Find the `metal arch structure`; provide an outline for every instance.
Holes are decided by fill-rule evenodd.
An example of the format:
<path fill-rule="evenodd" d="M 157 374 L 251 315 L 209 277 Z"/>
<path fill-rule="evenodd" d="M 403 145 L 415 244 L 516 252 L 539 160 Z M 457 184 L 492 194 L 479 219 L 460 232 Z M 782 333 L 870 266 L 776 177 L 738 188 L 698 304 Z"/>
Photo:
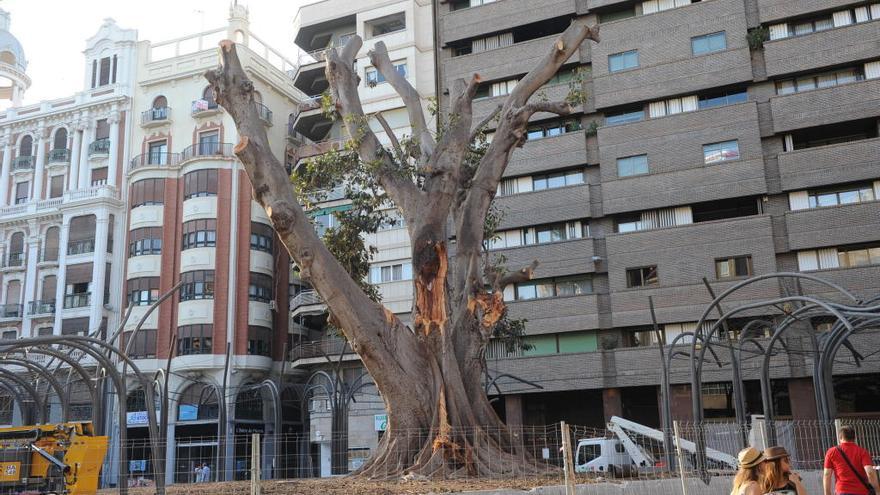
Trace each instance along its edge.
<path fill-rule="evenodd" d="M 7 358 L 0 358 L 0 365 L 8 365 L 17 366 L 28 369 L 33 373 L 47 381 L 48 386 L 54 390 L 61 404 L 61 422 L 67 422 L 69 418 L 69 404 L 68 397 L 63 387 L 52 372 L 47 368 L 37 363 L 23 359 Z M 47 387 L 45 396 L 48 400 L 49 391 Z M 44 406 L 49 402 L 44 401 Z M 44 418 L 48 421 L 49 417 Z"/>
<path fill-rule="evenodd" d="M 663 425 L 669 431 L 672 427 L 669 377 L 672 360 L 681 354 L 689 360 L 690 379 L 693 420 L 698 424 L 703 423 L 704 415 L 701 391 L 703 370 L 707 351 L 721 367 L 715 348 L 724 348 L 729 351 L 730 367 L 737 421 L 742 424 L 746 422 L 745 403 L 741 386 L 741 364 L 746 353 L 761 361 L 760 372 L 761 395 L 769 442 L 776 442 L 770 372 L 771 358 L 780 353 L 790 354 L 796 352 L 787 345 L 785 338 L 792 331 L 807 339 L 808 349 L 796 351 L 811 355 L 814 377 L 815 402 L 820 424 L 830 424 L 837 414 L 832 387 L 833 364 L 841 348 L 847 348 L 852 355 L 855 364 L 859 366 L 863 357 L 849 339 L 860 331 L 880 327 L 880 294 L 864 300 L 843 287 L 814 275 L 795 272 L 780 272 L 753 277 L 734 284 L 716 296 L 708 282 L 704 282 L 712 300 L 705 308 L 693 333 L 681 333 L 666 349 L 653 312 L 653 300 L 649 300 L 663 363 Z M 731 297 L 745 288 L 762 281 L 775 282 L 785 289 L 784 282 L 794 282 L 795 294 L 784 289 L 785 296 L 736 305 L 730 302 Z M 708 481 L 705 433 L 697 427 L 695 441 L 697 446 L 696 469 Z M 751 319 L 740 330 L 740 337 L 735 341 L 728 336 L 728 324 L 734 317 Z M 831 296 L 803 295 L 802 281 L 815 284 Z M 834 322 L 829 331 L 819 334 L 811 322 L 815 317 Z M 822 432 L 821 441 L 829 447 L 834 442 L 833 431 Z M 688 352 L 675 349 L 675 345 L 691 336 Z M 771 315 L 749 316 L 748 312 L 762 309 L 775 310 Z M 762 331 L 770 340 L 759 340 L 757 331 Z M 709 325 L 710 315 L 716 311 L 719 317 Z"/>

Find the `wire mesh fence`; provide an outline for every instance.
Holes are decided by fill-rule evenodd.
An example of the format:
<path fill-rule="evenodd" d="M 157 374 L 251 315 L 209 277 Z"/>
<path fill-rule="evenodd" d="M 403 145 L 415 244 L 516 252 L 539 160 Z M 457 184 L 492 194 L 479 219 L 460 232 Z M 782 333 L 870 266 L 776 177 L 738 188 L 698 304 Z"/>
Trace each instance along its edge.
<path fill-rule="evenodd" d="M 736 471 L 736 455 L 745 445 L 760 449 L 779 444 L 790 453 L 793 469 L 801 473 L 809 492 L 821 491 L 821 471 L 825 451 L 833 445 L 837 425 L 845 423 L 855 426 L 858 442 L 880 460 L 880 419 L 849 419 L 830 424 L 813 421 L 776 421 L 769 425 L 757 417 L 746 424 L 731 422 L 677 423 L 671 431 L 612 421 L 606 429 L 569 425 L 570 453 L 577 493 L 604 494 L 612 491 L 646 495 L 692 493 L 728 494 L 732 476 Z M 377 452 L 377 445 L 365 447 L 351 435 L 328 435 L 317 439 L 314 433 L 235 435 L 228 441 L 214 437 L 178 437 L 169 445 L 158 445 L 165 458 L 155 460 L 165 466 L 169 492 L 207 489 L 219 482 L 223 493 L 251 493 L 250 480 L 257 479 L 272 492 L 284 493 L 284 485 L 292 480 L 320 483 L 320 478 L 348 474 L 366 465 Z M 438 442 L 436 435 L 423 431 L 394 432 L 394 439 L 404 457 L 416 458 L 423 449 L 443 449 L 451 467 L 446 473 L 462 480 L 456 490 L 511 486 L 524 487 L 564 485 L 565 455 L 560 424 L 541 426 L 515 426 L 507 428 L 478 428 L 448 431 L 448 443 Z M 148 440 L 131 440 L 127 444 L 131 487 L 154 487 L 153 443 Z M 370 472 L 373 477 L 395 481 L 421 480 L 421 476 L 402 476 L 395 462 Z M 104 468 L 104 486 L 114 485 L 119 475 L 112 451 Z M 707 448 L 701 463 L 698 454 L 701 442 Z"/>

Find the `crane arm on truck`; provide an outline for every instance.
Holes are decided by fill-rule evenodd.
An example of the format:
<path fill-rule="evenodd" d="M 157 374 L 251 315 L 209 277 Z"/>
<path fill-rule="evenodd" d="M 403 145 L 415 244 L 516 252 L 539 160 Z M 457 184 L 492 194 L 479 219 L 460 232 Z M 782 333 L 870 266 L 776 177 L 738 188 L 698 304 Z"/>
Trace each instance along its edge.
<path fill-rule="evenodd" d="M 618 424 L 613 422 L 608 425 L 608 429 L 616 435 L 636 466 L 654 466 L 655 460 L 652 456 L 637 445 Z"/>
<path fill-rule="evenodd" d="M 609 428 L 613 426 L 614 428 L 632 432 L 662 443 L 664 440 L 664 436 L 662 432 L 658 430 L 615 416 L 610 419 Z M 731 455 L 707 447 L 706 452 L 707 457 L 714 461 L 725 464 L 736 470 L 737 464 L 736 458 Z M 696 447 L 695 443 L 681 438 L 680 443 L 681 449 L 691 454 L 696 454 Z M 626 441 L 621 438 L 625 446 Z"/>

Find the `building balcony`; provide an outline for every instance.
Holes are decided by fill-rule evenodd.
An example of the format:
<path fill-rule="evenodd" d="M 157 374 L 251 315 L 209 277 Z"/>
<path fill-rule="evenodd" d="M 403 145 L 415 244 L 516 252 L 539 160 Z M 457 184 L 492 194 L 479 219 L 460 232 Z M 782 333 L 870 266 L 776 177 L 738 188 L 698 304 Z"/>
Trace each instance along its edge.
<path fill-rule="evenodd" d="M 212 116 L 220 113 L 222 110 L 216 102 L 203 99 L 192 100 L 191 109 L 191 115 L 195 118 L 200 118 Z"/>
<path fill-rule="evenodd" d="M 852 5 L 852 0 L 758 0 L 758 9 L 760 16 L 760 23 L 767 23 L 800 16 L 805 14 L 839 8 L 846 6 Z"/>
<path fill-rule="evenodd" d="M 54 149 L 49 151 L 48 158 L 48 163 L 50 166 L 55 165 L 65 165 L 70 163 L 71 155 L 71 150 L 67 149 Z"/>
<path fill-rule="evenodd" d="M 305 53 L 299 58 L 299 65 L 294 76 L 294 85 L 305 94 L 309 95 L 322 94 L 329 86 L 325 73 L 326 63 L 326 51 L 327 47 Z"/>
<path fill-rule="evenodd" d="M 628 3 L 629 0 L 586 0 L 587 10 L 592 10 L 610 6 L 620 4 Z M 580 0 L 578 1 L 584 1 Z"/>
<path fill-rule="evenodd" d="M 834 184 L 875 179 L 880 177 L 877 166 L 877 158 L 880 154 L 880 138 L 868 139 L 803 149 L 778 154 L 778 163 L 782 190 L 787 191 Z"/>
<path fill-rule="evenodd" d="M 815 71 L 816 62 L 820 60 L 823 67 L 827 67 L 878 58 L 877 46 L 880 42 L 880 21 L 874 20 L 835 28 L 810 34 L 785 38 L 764 42 L 764 55 L 767 76 L 771 77 L 807 71 Z M 838 2 L 822 2 L 824 10 L 830 7 L 829 3 L 840 3 Z M 799 1 L 798 4 L 817 3 L 813 1 Z"/>
<path fill-rule="evenodd" d="M 708 303 L 712 300 L 702 281 L 705 276 L 717 294 L 740 280 L 717 280 L 715 263 L 717 259 L 748 255 L 752 257 L 752 273 L 757 275 L 776 272 L 776 260 L 771 217 L 767 214 L 705 222 L 638 232 L 607 234 L 608 272 L 614 326 L 651 325 L 648 296 L 653 296 L 658 322 L 663 323 L 697 321 Z M 729 299 L 726 309 L 745 302 L 779 296 L 778 284 L 769 282 L 755 285 Z M 627 287 L 627 268 L 657 266 L 658 285 L 633 288 Z"/>
<path fill-rule="evenodd" d="M 815 208 L 786 212 L 785 216 L 789 241 L 789 249 L 794 250 L 839 246 L 840 245 L 880 241 L 880 201 L 872 201 L 864 203 Z"/>
<path fill-rule="evenodd" d="M 14 159 L 13 164 L 13 171 L 33 171 L 35 164 L 35 156 L 19 156 Z"/>
<path fill-rule="evenodd" d="M 495 250 L 489 252 L 490 259 L 496 258 L 503 255 L 506 259 L 504 264 L 508 270 L 515 271 L 527 266 L 534 260 L 538 260 L 539 264 L 535 271 L 535 278 L 553 277 L 586 273 L 595 271 L 593 238 L 578 239 Z"/>
<path fill-rule="evenodd" d="M 90 239 L 74 240 L 69 241 L 67 247 L 67 254 L 72 256 L 93 253 L 95 248 L 95 238 L 88 238 Z"/>
<path fill-rule="evenodd" d="M 294 362 L 306 359 L 319 358 L 323 361 L 327 357 L 337 357 L 341 354 L 349 354 L 354 355 L 354 353 L 346 340 L 337 338 L 331 338 L 322 340 L 303 342 L 294 346 L 289 353 L 289 361 Z"/>
<path fill-rule="evenodd" d="M 526 141 L 521 148 L 515 148 L 505 172 L 505 176 L 513 176 L 530 174 L 567 167 L 589 164 L 587 150 L 586 135 L 585 131 L 576 131 L 556 136 Z"/>
<path fill-rule="evenodd" d="M 99 139 L 91 143 L 88 148 L 88 156 L 90 157 L 105 156 L 109 154 L 110 146 L 110 138 L 104 138 L 103 139 Z"/>
<path fill-rule="evenodd" d="M 598 131 L 603 194 L 603 210 L 605 214 L 650 209 L 767 193 L 762 145 L 758 129 L 758 111 L 755 101 L 737 104 L 688 112 L 626 124 L 600 127 Z M 734 140 L 738 141 L 740 159 L 706 166 L 703 150 L 703 144 Z M 648 154 L 649 173 L 640 176 L 618 177 L 617 158 Z"/>
<path fill-rule="evenodd" d="M 5 320 L 20 320 L 23 316 L 23 306 L 20 304 L 7 304 L 3 305 L 0 305 L 0 319 Z"/>
<path fill-rule="evenodd" d="M 233 151 L 234 145 L 230 143 L 206 142 L 192 145 L 186 148 L 180 153 L 179 160 L 180 164 L 190 160 L 225 157 L 231 158 L 234 157 Z"/>
<path fill-rule="evenodd" d="M 536 66 L 543 57 L 550 53 L 551 47 L 560 35 L 556 34 L 544 37 L 522 42 L 507 46 L 450 58 L 442 61 L 446 80 L 442 83 L 451 88 L 455 79 L 462 78 L 468 81 L 473 74 L 478 73 L 482 80 L 489 81 L 507 78 L 520 75 Z M 580 53 L 576 51 L 567 62 L 576 62 L 580 60 Z M 584 43 L 593 43 L 589 41 Z"/>
<path fill-rule="evenodd" d="M 852 293 L 863 300 L 868 300 L 880 291 L 880 279 L 877 275 L 879 267 L 877 265 L 848 268 L 837 268 L 806 272 L 824 280 L 838 285 L 845 288 Z M 843 300 L 838 292 L 829 290 L 828 287 L 807 281 L 802 282 L 804 293 L 828 298 L 832 300 L 847 303 L 852 303 L 848 300 Z M 877 337 L 875 336 L 872 345 L 876 345 Z"/>
<path fill-rule="evenodd" d="M 149 152 L 137 156 L 131 159 L 130 163 L 129 172 L 139 168 L 148 167 L 159 167 L 176 166 L 180 161 L 180 153 L 158 152 Z"/>
<path fill-rule="evenodd" d="M 64 300 L 64 309 L 73 309 L 89 307 L 91 303 L 91 292 L 86 292 L 82 293 L 69 294 L 65 295 Z"/>
<path fill-rule="evenodd" d="M 38 300 L 32 301 L 28 303 L 28 314 L 33 316 L 40 315 L 53 315 L 55 312 L 55 299 L 49 300 Z"/>
<path fill-rule="evenodd" d="M 526 328 L 526 335 L 534 335 L 581 330 L 597 329 L 599 325 L 598 294 L 593 294 L 580 295 L 506 302 L 510 319 L 527 319 Z"/>
<path fill-rule="evenodd" d="M 171 108 L 167 107 L 163 107 L 159 108 L 152 108 L 141 113 L 141 127 L 146 128 L 150 128 L 170 124 L 171 122 Z"/>
<path fill-rule="evenodd" d="M 792 94 L 772 97 L 770 103 L 773 120 L 773 133 L 781 133 L 798 129 L 880 116 L 880 78 L 878 78 Z M 876 23 L 877 30 L 880 34 L 880 23 Z M 880 44 L 879 36 L 876 44 Z"/>
<path fill-rule="evenodd" d="M 293 126 L 293 130 L 304 137 L 313 142 L 320 142 L 326 139 L 333 124 L 332 120 L 325 115 L 321 106 L 321 96 L 317 95 L 302 101 L 295 111 Z"/>
<path fill-rule="evenodd" d="M 548 0 L 538 3 L 528 0 L 507 0 L 502 2 L 489 3 L 481 6 L 457 10 L 442 14 L 440 18 L 440 38 L 446 42 L 478 37 L 489 32 L 498 32 L 539 21 L 545 20 L 550 12 L 555 16 L 574 14 L 576 10 L 575 0 Z"/>
<path fill-rule="evenodd" d="M 590 203 L 589 186 L 585 184 L 564 187 L 496 197 L 494 203 L 498 210 L 504 212 L 498 230 L 564 221 L 584 219 L 590 216 Z"/>
<path fill-rule="evenodd" d="M 59 248 L 45 248 L 40 252 L 39 262 L 39 266 L 44 267 L 58 265 L 59 261 Z"/>
<path fill-rule="evenodd" d="M 640 101 L 647 101 L 745 82 L 751 82 L 753 78 L 749 48 L 745 35 L 738 35 L 747 31 L 744 3 L 738 0 L 715 0 L 700 2 L 655 13 L 604 23 L 601 27 L 601 42 L 592 46 L 593 89 L 596 108 L 605 108 Z M 696 56 L 692 54 L 691 38 L 719 31 L 726 31 L 726 49 Z M 609 56 L 624 50 L 638 48 L 638 67 L 611 73 L 608 67 Z"/>
<path fill-rule="evenodd" d="M 291 299 L 290 304 L 291 318 L 299 315 L 318 314 L 323 314 L 326 310 L 326 306 L 321 296 L 314 290 L 304 290 Z"/>
<path fill-rule="evenodd" d="M 273 124 L 272 120 L 273 114 L 271 110 L 265 105 L 258 102 L 254 102 L 255 106 L 257 110 L 259 118 L 267 125 L 271 126 Z"/>

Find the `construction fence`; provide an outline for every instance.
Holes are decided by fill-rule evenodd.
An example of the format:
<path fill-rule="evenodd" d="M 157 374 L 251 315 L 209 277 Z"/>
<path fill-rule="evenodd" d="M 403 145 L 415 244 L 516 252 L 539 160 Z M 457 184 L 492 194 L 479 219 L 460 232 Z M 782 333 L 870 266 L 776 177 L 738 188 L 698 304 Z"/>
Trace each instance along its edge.
<path fill-rule="evenodd" d="M 835 430 L 841 423 L 824 424 L 816 421 L 776 421 L 770 426 L 758 417 L 747 424 L 728 422 L 707 422 L 700 424 L 676 422 L 672 430 L 654 429 L 615 418 L 606 428 L 600 429 L 574 425 L 518 426 L 497 430 L 478 429 L 451 432 L 453 437 L 467 438 L 474 451 L 473 456 L 484 460 L 487 475 L 480 478 L 497 480 L 497 486 L 548 486 L 577 484 L 577 493 L 607 493 L 611 491 L 646 495 L 691 493 L 727 495 L 736 466 L 736 455 L 746 444 L 761 449 L 770 446 L 769 438 L 786 448 L 791 456 L 793 468 L 803 476 L 810 493 L 821 493 L 821 471 L 825 452 L 833 440 Z M 231 490 L 251 493 L 250 480 L 257 479 L 268 485 L 283 480 L 326 477 L 347 474 L 365 464 L 373 453 L 371 449 L 351 448 L 347 438 L 330 436 L 316 441 L 307 434 L 265 435 L 236 435 L 233 442 L 218 443 L 216 438 L 177 438 L 173 449 L 158 449 L 173 454 L 173 459 L 161 460 L 169 469 L 166 478 L 171 486 L 236 481 L 225 485 L 224 494 Z M 130 441 L 127 445 L 130 473 L 129 486 L 154 486 L 151 441 Z M 859 443 L 880 461 L 880 419 L 849 419 L 842 422 L 855 426 Z M 413 439 L 412 446 L 429 442 L 426 431 L 402 432 Z M 697 447 L 701 435 L 706 445 L 705 462 L 698 462 Z M 500 444 L 509 446 L 509 455 L 499 456 L 494 448 Z M 107 465 L 104 476 L 117 476 L 115 467 Z M 571 469 L 566 469 L 566 454 L 570 455 Z"/>

